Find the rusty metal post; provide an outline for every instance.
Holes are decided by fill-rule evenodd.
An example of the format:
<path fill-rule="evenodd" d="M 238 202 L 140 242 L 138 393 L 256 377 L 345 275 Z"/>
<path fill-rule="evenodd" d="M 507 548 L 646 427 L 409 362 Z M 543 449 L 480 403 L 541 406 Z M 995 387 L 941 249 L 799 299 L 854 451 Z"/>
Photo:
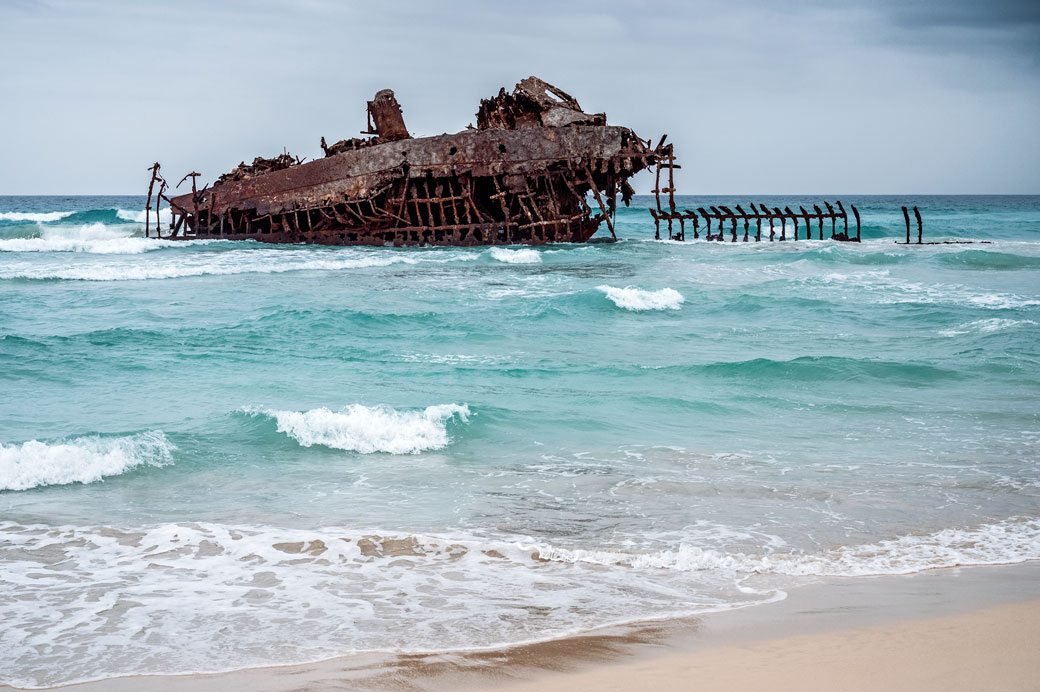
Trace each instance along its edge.
<path fill-rule="evenodd" d="M 798 229 L 798 221 L 797 217 L 791 210 L 789 206 L 785 206 L 784 211 L 785 214 L 791 217 L 794 225 L 794 239 L 796 242 L 799 238 Z"/>
<path fill-rule="evenodd" d="M 195 227 L 194 231 L 197 236 L 200 229 L 200 225 L 198 202 L 197 186 L 196 184 L 197 178 L 200 174 L 196 172 L 193 172 L 189 174 L 192 178 L 192 194 L 194 217 Z"/>
<path fill-rule="evenodd" d="M 917 206 L 914 206 L 913 209 L 916 219 L 918 228 L 918 245 L 922 244 L 923 240 L 923 226 L 922 219 L 921 215 Z"/>
<path fill-rule="evenodd" d="M 411 138 L 405 125 L 401 108 L 395 97 L 394 92 L 389 89 L 383 89 L 376 93 L 372 101 L 368 102 L 368 111 L 373 121 L 375 130 L 380 138 L 391 141 Z"/>
<path fill-rule="evenodd" d="M 743 219 L 744 225 L 744 233 L 743 242 L 748 242 L 749 238 L 749 221 L 747 213 L 744 211 L 740 205 L 736 205 L 736 209 Z"/>
<path fill-rule="evenodd" d="M 608 229 L 611 234 L 613 239 L 617 240 L 612 221 L 608 213 L 605 203 L 601 197 L 600 192 L 594 180 L 590 167 L 586 165 L 585 170 L 587 178 L 596 200 L 606 221 Z"/>
<path fill-rule="evenodd" d="M 856 241 L 860 243 L 860 215 L 855 205 L 850 205 L 856 220 L 856 226 L 857 232 Z"/>
<path fill-rule="evenodd" d="M 850 239 L 849 238 L 848 233 L 848 215 L 840 200 L 837 200 L 836 203 L 841 213 L 841 216 L 843 220 L 844 230 L 843 232 L 846 240 Z"/>
<path fill-rule="evenodd" d="M 696 210 L 705 218 L 706 224 L 706 240 L 710 241 L 712 240 L 711 229 L 711 218 L 708 212 L 702 207 L 701 207 Z"/>
<path fill-rule="evenodd" d="M 154 185 L 157 177 L 157 173 L 160 166 L 161 165 L 156 161 L 150 169 L 152 174 L 148 189 L 146 204 L 146 222 L 145 237 L 148 239 L 149 235 L 151 202 Z M 157 227 L 159 222 L 157 213 Z"/>
<path fill-rule="evenodd" d="M 904 216 L 906 229 L 906 244 L 910 244 L 910 222 L 908 210 L 906 206 L 902 206 L 901 208 Z"/>
<path fill-rule="evenodd" d="M 836 234 L 836 219 L 833 207 L 828 203 L 824 202 L 831 220 L 832 222 L 832 232 L 831 239 L 834 239 Z"/>
<path fill-rule="evenodd" d="M 819 237 L 820 240 L 823 240 L 823 213 L 820 207 L 814 204 L 813 208 L 816 213 L 818 219 Z"/>

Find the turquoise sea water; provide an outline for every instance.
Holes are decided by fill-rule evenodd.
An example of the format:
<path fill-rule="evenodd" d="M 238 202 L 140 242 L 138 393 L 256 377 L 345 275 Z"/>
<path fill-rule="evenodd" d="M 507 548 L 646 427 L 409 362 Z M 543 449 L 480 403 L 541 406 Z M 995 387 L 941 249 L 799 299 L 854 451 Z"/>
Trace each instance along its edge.
<path fill-rule="evenodd" d="M 618 212 L 616 244 L 484 249 L 337 248 L 143 239 L 142 197 L 0 198 L 0 683 L 35 686 L 129 674 L 210 671 L 311 660 L 358 651 L 420 651 L 484 647 L 550 638 L 612 623 L 709 611 L 783 598 L 784 590 L 820 575 L 867 576 L 958 565 L 1018 562 L 1040 557 L 1040 197 L 848 197 L 864 214 L 863 244 L 654 242 L 647 197 Z M 926 240 L 967 237 L 987 244 L 902 247 L 902 203 L 922 207 Z M 680 206 L 757 201 L 793 208 L 822 198 L 688 198 Z"/>

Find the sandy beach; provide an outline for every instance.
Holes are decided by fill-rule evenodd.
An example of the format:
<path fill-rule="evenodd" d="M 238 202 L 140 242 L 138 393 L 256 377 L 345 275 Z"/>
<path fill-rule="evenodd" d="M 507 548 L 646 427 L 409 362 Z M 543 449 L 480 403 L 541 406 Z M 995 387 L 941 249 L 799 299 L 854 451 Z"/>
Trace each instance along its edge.
<path fill-rule="evenodd" d="M 776 692 L 818 690 L 874 691 L 879 690 L 998 690 L 1019 691 L 1040 689 L 1040 601 L 1035 601 L 989 608 L 953 616 L 757 642 L 739 646 L 727 646 L 552 677 L 507 687 L 511 690 L 538 692 L 573 690 L 623 690 L 652 689 L 661 692 L 696 689 L 705 691 L 768 689 Z"/>
<path fill-rule="evenodd" d="M 1018 565 L 937 570 L 908 576 L 827 580 L 791 591 L 788 598 L 778 603 L 700 617 L 640 624 L 500 651 L 401 656 L 387 655 L 349 656 L 306 665 L 253 669 L 213 675 L 165 676 L 120 678 L 58 688 L 78 692 L 126 692 L 143 689 L 177 692 L 204 690 L 285 692 L 338 689 L 397 690 L 501 689 L 536 692 L 572 690 L 802 690 L 998 690 L 1015 691 L 1040 690 L 1040 562 Z"/>

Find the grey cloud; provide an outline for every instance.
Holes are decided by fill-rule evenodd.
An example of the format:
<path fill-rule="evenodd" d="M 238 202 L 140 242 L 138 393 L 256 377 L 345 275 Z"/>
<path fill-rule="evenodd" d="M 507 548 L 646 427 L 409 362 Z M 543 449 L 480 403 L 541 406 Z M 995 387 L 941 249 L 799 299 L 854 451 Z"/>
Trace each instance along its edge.
<path fill-rule="evenodd" d="M 8 97 L 0 111 L 7 152 L 0 164 L 0 193 L 139 192 L 143 168 L 158 158 L 171 173 L 199 170 L 209 179 L 253 155 L 281 153 L 283 146 L 302 156 L 319 154 L 318 139 L 352 136 L 364 126 L 364 101 L 383 86 L 397 90 L 410 128 L 419 135 L 458 130 L 473 120 L 478 100 L 532 73 L 558 84 L 591 110 L 601 110 L 647 137 L 669 132 L 685 164 L 678 184 L 688 193 L 1040 191 L 1039 136 L 1031 123 L 1040 120 L 1035 11 L 1021 3 L 997 2 L 986 13 L 966 3 L 740 1 L 729 3 L 663 1 L 648 9 L 613 0 L 593 4 L 450 2 L 342 3 L 329 0 L 148 3 L 112 0 L 91 3 L 54 0 L 47 5 L 0 2 L 0 23 L 8 27 L 0 47 L 0 88 Z"/>

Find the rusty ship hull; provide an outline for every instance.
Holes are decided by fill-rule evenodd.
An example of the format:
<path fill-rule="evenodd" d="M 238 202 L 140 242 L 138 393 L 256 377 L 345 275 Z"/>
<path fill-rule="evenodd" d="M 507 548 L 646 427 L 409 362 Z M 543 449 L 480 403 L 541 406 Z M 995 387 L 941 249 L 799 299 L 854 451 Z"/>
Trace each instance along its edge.
<path fill-rule="evenodd" d="M 477 127 L 454 134 L 417 138 L 409 137 L 392 93 L 385 89 L 382 103 L 369 102 L 370 133 L 377 136 L 369 140 L 350 140 L 326 147 L 326 157 L 304 163 L 290 161 L 285 167 L 256 174 L 245 164 L 210 187 L 169 198 L 173 221 L 165 238 L 251 240 L 275 243 L 394 246 L 443 245 L 464 246 L 587 242 L 604 222 L 613 236 L 612 219 L 619 193 L 627 204 L 632 192 L 627 178 L 657 162 L 654 149 L 627 127 L 606 125 L 606 116 L 585 114 L 569 96 L 531 77 L 517 86 L 517 92 L 482 101 Z"/>

